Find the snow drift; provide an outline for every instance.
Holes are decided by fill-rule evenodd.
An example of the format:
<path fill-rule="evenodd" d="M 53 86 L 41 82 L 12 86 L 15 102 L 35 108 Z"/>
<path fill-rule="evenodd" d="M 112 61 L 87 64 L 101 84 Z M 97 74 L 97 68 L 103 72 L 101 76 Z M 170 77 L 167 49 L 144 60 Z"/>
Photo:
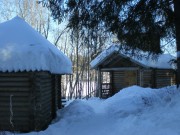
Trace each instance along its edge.
<path fill-rule="evenodd" d="M 91 135 L 180 135 L 180 97 L 180 88 L 178 91 L 175 86 L 167 87 L 159 89 L 143 88 L 137 86 L 133 86 L 124 89 L 112 97 L 105 100 L 94 98 L 87 100 L 75 100 L 63 109 L 57 112 L 58 116 L 57 118 L 45 131 L 28 133 L 28 135 Z"/>

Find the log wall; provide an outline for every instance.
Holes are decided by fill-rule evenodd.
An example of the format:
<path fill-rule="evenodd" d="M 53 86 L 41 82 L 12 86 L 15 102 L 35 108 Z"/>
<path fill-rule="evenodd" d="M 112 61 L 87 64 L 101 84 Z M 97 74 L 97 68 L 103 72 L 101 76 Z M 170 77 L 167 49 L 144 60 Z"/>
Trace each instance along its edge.
<path fill-rule="evenodd" d="M 122 89 L 123 88 L 134 85 L 139 85 L 140 81 L 138 78 L 139 76 L 139 72 L 135 70 L 131 71 L 113 71 L 112 74 L 112 88 L 114 92 L 115 93 Z"/>
<path fill-rule="evenodd" d="M 148 87 L 155 88 L 159 88 L 168 86 L 176 84 L 175 83 L 175 72 L 173 70 L 157 69 L 150 69 L 148 70 L 143 70 L 143 80 L 141 81 L 143 81 L 142 85 L 143 83 L 142 87 Z"/>
<path fill-rule="evenodd" d="M 157 69 L 156 72 L 156 82 L 157 88 L 159 88 L 167 86 L 174 85 L 175 83 L 175 71 L 171 70 L 163 70 Z"/>
<path fill-rule="evenodd" d="M 143 70 L 142 73 L 142 81 L 141 79 L 142 83 L 141 81 L 142 87 L 152 87 L 152 70 Z"/>
<path fill-rule="evenodd" d="M 112 84 L 113 94 L 117 93 L 120 89 L 124 88 L 124 81 L 123 81 L 125 76 L 125 72 L 123 71 L 113 71 L 112 74 Z"/>
<path fill-rule="evenodd" d="M 60 93 L 60 76 L 50 74 L 49 72 L 20 72 L 16 73 L 0 73 L 0 130 L 17 131 L 26 132 L 34 130 L 38 131 L 46 128 L 55 116 L 58 105 L 60 106 L 59 100 L 60 96 L 57 95 Z"/>
<path fill-rule="evenodd" d="M 124 71 L 126 70 L 116 71 L 112 71 L 111 74 L 111 89 L 112 91 L 108 93 L 112 93 L 112 96 L 120 90 L 126 87 L 134 85 L 138 85 L 144 87 L 159 88 L 167 86 L 174 85 L 175 83 L 175 73 L 173 70 L 155 69 L 139 69 L 141 70 Z M 103 91 L 103 88 L 102 89 Z"/>
<path fill-rule="evenodd" d="M 34 94 L 32 94 L 32 98 L 34 98 L 34 102 L 32 105 L 33 108 L 32 112 L 34 112 L 34 123 L 33 121 L 34 126 L 34 130 L 41 130 L 46 128 L 51 121 L 53 116 L 52 115 L 54 112 L 55 111 L 52 107 L 55 105 L 52 99 L 53 99 L 52 95 L 54 94 L 53 84 L 52 80 L 52 76 L 50 73 L 46 72 L 38 72 L 33 75 L 35 76 L 34 83 L 35 85 Z"/>
<path fill-rule="evenodd" d="M 12 130 L 17 129 L 15 130 L 20 130 L 24 131 L 29 130 L 29 126 L 31 122 L 29 118 L 31 117 L 30 110 L 30 104 L 31 106 L 30 97 L 30 88 L 31 82 L 28 73 L 0 73 L 0 130 Z"/>

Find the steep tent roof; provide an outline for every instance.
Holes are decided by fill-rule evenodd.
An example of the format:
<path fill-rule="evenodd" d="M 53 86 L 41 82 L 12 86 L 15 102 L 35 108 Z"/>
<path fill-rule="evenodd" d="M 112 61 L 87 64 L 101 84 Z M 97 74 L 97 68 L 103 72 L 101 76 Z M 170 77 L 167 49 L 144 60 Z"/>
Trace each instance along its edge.
<path fill-rule="evenodd" d="M 2 72 L 6 72 L 6 71 L 10 72 L 27 71 L 50 71 L 51 73 L 60 74 L 68 74 L 72 73 L 72 64 L 69 58 L 65 55 L 52 44 L 36 31 L 27 23 L 22 19 L 20 17 L 16 17 L 11 20 L 0 24 L 0 71 Z"/>
<path fill-rule="evenodd" d="M 174 69 L 175 67 L 175 65 L 170 62 L 171 60 L 175 59 L 172 55 L 168 54 L 162 54 L 157 57 L 157 59 L 152 59 L 152 57 L 151 57 L 148 59 L 147 59 L 143 57 L 139 59 L 138 58 L 134 56 L 130 56 L 127 52 L 127 54 L 123 53 L 125 52 L 121 50 L 120 49 L 118 45 L 113 45 L 109 47 L 109 48 L 105 50 L 101 53 L 93 60 L 92 60 L 90 64 L 91 66 L 91 68 L 95 69 L 104 62 L 107 61 L 105 60 L 112 56 L 112 54 L 116 53 L 120 56 L 124 58 L 129 58 L 130 60 L 131 61 L 143 67 L 147 68 L 151 68 L 166 69 Z M 141 53 L 143 53 L 142 51 Z"/>

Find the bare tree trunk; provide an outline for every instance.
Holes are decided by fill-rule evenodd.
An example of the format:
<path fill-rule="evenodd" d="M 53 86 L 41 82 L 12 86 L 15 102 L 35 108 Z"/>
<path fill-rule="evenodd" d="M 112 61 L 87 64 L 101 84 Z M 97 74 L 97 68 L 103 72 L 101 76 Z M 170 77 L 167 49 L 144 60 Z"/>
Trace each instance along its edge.
<path fill-rule="evenodd" d="M 89 85 L 90 79 L 90 70 L 89 66 L 90 60 L 90 54 L 89 56 L 90 52 L 90 45 L 89 41 L 90 43 L 89 38 L 89 29 L 88 32 L 88 49 L 87 47 L 88 51 L 87 53 L 89 54 L 87 54 L 88 60 L 87 68 L 88 76 L 88 97 L 86 98 L 89 98 L 90 94 L 90 83 Z"/>
<path fill-rule="evenodd" d="M 76 78 L 77 82 L 76 89 L 76 96 L 75 96 L 77 99 L 79 87 L 79 54 L 78 56 L 79 50 L 79 34 L 78 29 L 75 31 L 76 35 Z"/>

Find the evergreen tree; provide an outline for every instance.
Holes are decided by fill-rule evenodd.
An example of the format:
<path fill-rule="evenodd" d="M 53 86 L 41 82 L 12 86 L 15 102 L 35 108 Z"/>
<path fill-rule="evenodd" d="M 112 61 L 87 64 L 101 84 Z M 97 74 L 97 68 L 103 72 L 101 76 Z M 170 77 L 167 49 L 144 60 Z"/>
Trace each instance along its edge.
<path fill-rule="evenodd" d="M 136 49 L 140 49 L 148 52 L 152 54 L 157 54 L 162 53 L 162 49 L 160 43 L 160 39 L 168 39 L 172 38 L 176 39 L 177 51 L 178 56 L 177 61 L 177 65 L 178 69 L 177 74 L 178 79 L 177 84 L 180 84 L 180 0 L 44 0 L 43 2 L 52 12 L 54 18 L 61 22 L 65 19 L 68 19 L 68 27 L 71 29 L 78 29 L 83 31 L 84 29 L 91 30 L 95 30 L 100 27 L 104 27 L 104 31 L 108 31 L 116 35 L 118 39 L 122 45 L 129 47 L 133 50 Z"/>

